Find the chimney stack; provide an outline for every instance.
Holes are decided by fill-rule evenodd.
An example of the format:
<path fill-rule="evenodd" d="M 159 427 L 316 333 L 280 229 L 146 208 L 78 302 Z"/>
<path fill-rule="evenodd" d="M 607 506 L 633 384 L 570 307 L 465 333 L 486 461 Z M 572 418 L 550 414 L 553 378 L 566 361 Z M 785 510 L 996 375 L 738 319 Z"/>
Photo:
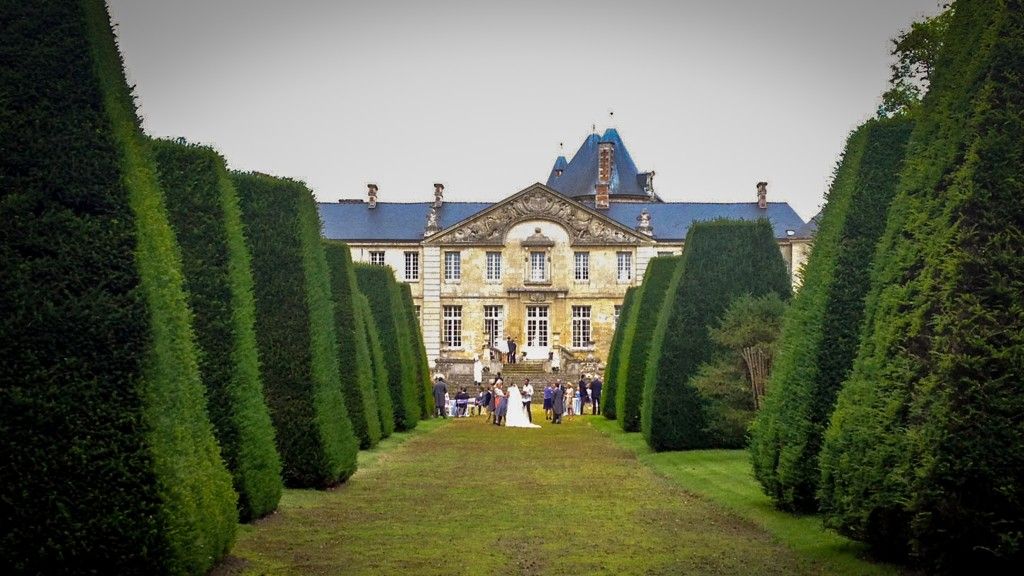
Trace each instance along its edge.
<path fill-rule="evenodd" d="M 444 185 L 440 183 L 434 183 L 435 190 L 434 191 L 434 195 L 435 197 L 433 205 L 434 208 L 441 208 L 443 203 L 443 197 Z"/>
<path fill-rule="evenodd" d="M 757 182 L 757 188 L 758 208 L 763 209 L 767 209 L 767 182 Z"/>
<path fill-rule="evenodd" d="M 378 186 L 373 183 L 367 184 L 368 192 L 367 191 L 368 199 L 368 205 L 369 209 L 375 209 L 377 202 L 377 194 Z"/>
<path fill-rule="evenodd" d="M 598 209 L 608 209 L 610 200 L 610 188 L 614 164 L 614 143 L 610 142 L 600 142 L 598 145 L 598 178 L 595 187 L 595 207 Z"/>

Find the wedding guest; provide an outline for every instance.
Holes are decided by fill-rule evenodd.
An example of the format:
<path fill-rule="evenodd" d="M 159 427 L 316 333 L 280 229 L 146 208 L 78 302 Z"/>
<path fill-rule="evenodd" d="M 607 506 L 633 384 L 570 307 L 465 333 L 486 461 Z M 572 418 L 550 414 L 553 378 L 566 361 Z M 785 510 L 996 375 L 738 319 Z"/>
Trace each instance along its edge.
<path fill-rule="evenodd" d="M 576 407 L 579 401 L 578 396 L 578 392 L 575 391 L 571 385 L 567 385 L 565 389 L 564 399 L 566 407 L 566 416 L 570 418 L 575 415 Z"/>
<path fill-rule="evenodd" d="M 480 392 L 480 396 L 478 400 L 478 415 L 482 410 L 486 410 L 489 419 L 492 415 L 492 400 L 493 398 L 492 385 L 488 385 Z"/>
<path fill-rule="evenodd" d="M 467 392 L 464 386 L 456 395 L 455 399 L 456 407 L 456 417 L 467 417 L 467 409 L 469 401 L 469 395 Z"/>
<path fill-rule="evenodd" d="M 556 380 L 555 386 L 552 389 L 551 405 L 552 421 L 553 424 L 560 424 L 565 405 L 565 392 L 562 388 L 561 380 Z"/>
<path fill-rule="evenodd" d="M 530 422 L 532 423 L 532 412 L 531 408 L 534 389 L 528 378 L 527 377 L 521 391 L 523 408 Z"/>
<path fill-rule="evenodd" d="M 592 402 L 592 415 L 597 415 L 601 414 L 601 407 L 600 403 L 601 401 L 602 381 L 599 375 L 592 380 L 590 387 L 590 394 Z"/>
<path fill-rule="evenodd" d="M 548 381 L 543 391 L 543 407 L 546 420 L 552 420 L 552 402 L 554 393 L 554 389 L 550 381 Z"/>
<path fill-rule="evenodd" d="M 581 416 L 584 412 L 584 407 L 590 403 L 590 399 L 587 387 L 587 382 L 588 374 L 581 374 L 577 389 L 580 397 L 580 403 L 578 412 Z"/>
<path fill-rule="evenodd" d="M 442 376 L 437 376 L 432 391 L 433 396 L 435 403 L 435 416 L 439 415 L 443 418 L 447 418 L 448 394 L 447 386 Z"/>
<path fill-rule="evenodd" d="M 515 363 L 515 345 L 513 339 L 508 335 L 506 342 L 506 347 L 507 351 L 506 356 L 506 362 L 512 364 L 510 363 Z"/>
<path fill-rule="evenodd" d="M 507 396 L 500 383 L 495 386 L 494 394 L 495 398 L 495 405 L 494 420 L 493 424 L 499 426 L 503 424 L 507 413 Z"/>

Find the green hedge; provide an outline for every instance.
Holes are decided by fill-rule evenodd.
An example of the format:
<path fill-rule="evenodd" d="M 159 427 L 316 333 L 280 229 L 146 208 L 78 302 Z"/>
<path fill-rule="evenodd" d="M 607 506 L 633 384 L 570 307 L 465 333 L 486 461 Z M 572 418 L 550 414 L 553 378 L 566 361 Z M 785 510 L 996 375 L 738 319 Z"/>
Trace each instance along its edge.
<path fill-rule="evenodd" d="M 388 438 L 394 431 L 395 422 L 385 357 L 379 334 L 367 298 L 360 291 L 356 296 L 356 319 L 366 344 L 366 351 L 369 355 L 372 379 L 378 411 L 382 438 Z M 360 348 L 360 358 L 363 353 Z"/>
<path fill-rule="evenodd" d="M 184 145 L 162 139 L 151 142 L 157 163 L 159 181 L 166 194 L 169 218 L 182 252 L 182 264 L 188 301 L 193 312 L 196 340 L 200 350 L 199 371 L 207 393 L 208 411 L 225 460 L 233 476 L 235 489 L 239 496 L 239 514 L 243 521 L 261 517 L 276 509 L 282 489 L 280 460 L 275 448 L 273 428 L 263 395 L 254 328 L 255 306 L 253 298 L 250 256 L 245 245 L 237 196 L 221 156 L 208 147 Z"/>
<path fill-rule="evenodd" d="M 711 358 L 713 347 L 708 332 L 735 297 L 745 294 L 756 296 L 773 292 L 788 299 L 791 290 L 789 276 L 769 221 L 763 219 L 756 221 L 739 221 L 721 220 L 693 224 L 688 233 L 681 262 L 673 276 L 659 312 L 647 312 L 660 318 L 653 332 L 645 371 L 641 425 L 645 439 L 652 449 L 659 451 L 712 447 L 706 433 L 707 422 L 702 406 L 703 400 L 690 381 L 700 365 Z"/>
<path fill-rule="evenodd" d="M 1020 1 L 960 0 L 953 7 L 954 15 L 911 138 L 905 166 L 875 260 L 860 347 L 850 376 L 840 393 L 821 452 L 821 501 L 828 524 L 886 553 L 908 552 L 932 572 L 1010 573 L 1024 558 L 1024 395 L 1020 392 L 1024 376 L 1024 188 L 1024 7 Z"/>
<path fill-rule="evenodd" d="M 414 429 L 421 416 L 422 393 L 416 375 L 416 367 L 413 360 L 414 354 L 409 345 L 408 327 L 404 322 L 399 290 L 390 268 L 362 263 L 356 263 L 355 268 L 360 291 L 367 297 L 373 318 L 379 333 L 380 344 L 385 352 L 384 358 L 388 376 L 394 419 L 395 431 L 405 431 Z"/>
<path fill-rule="evenodd" d="M 622 346 L 623 335 L 625 331 L 624 326 L 633 308 L 634 296 L 639 288 L 634 286 L 627 288 L 614 331 L 604 372 L 604 387 L 602 393 L 610 401 L 601 407 L 602 413 L 607 419 L 615 420 L 617 413 L 616 407 L 618 382 L 618 370 L 623 355 Z"/>
<path fill-rule="evenodd" d="M 349 246 L 339 242 L 325 242 L 324 247 L 330 272 L 336 333 L 338 342 L 339 371 L 347 409 L 356 435 L 359 439 L 361 448 L 365 449 L 376 445 L 381 437 L 381 423 L 374 390 L 372 365 L 365 334 L 365 326 L 361 332 L 356 323 L 355 298 L 358 293 Z"/>
<path fill-rule="evenodd" d="M 907 118 L 868 121 L 849 137 L 843 160 L 838 168 L 821 217 L 820 226 L 803 277 L 803 284 L 790 308 L 764 405 L 751 430 L 751 455 L 756 476 L 775 504 L 784 509 L 807 512 L 817 510 L 818 459 L 822 438 L 838 392 L 851 367 L 856 352 L 872 256 L 883 230 L 913 123 Z"/>
<path fill-rule="evenodd" d="M 623 346 L 626 353 L 620 361 L 616 401 L 620 425 L 626 432 L 635 432 L 641 430 L 641 416 L 645 375 L 653 335 L 659 316 L 656 311 L 661 310 L 669 285 L 682 260 L 679 255 L 653 258 L 647 266 L 641 290 L 637 294 L 636 310 L 631 317 L 623 338 Z"/>
<path fill-rule="evenodd" d="M 302 182 L 258 174 L 237 174 L 232 175 L 240 200 L 246 237 L 252 256 L 256 306 L 256 335 L 263 368 L 265 394 L 275 427 L 278 447 L 283 463 L 283 474 L 286 485 L 297 487 L 326 487 L 344 480 L 355 471 L 358 445 L 345 405 L 340 380 L 329 273 L 319 234 L 319 224 L 312 193 Z"/>
<path fill-rule="evenodd" d="M 432 387 L 431 375 L 423 337 L 420 328 L 419 317 L 412 297 L 411 288 L 408 284 L 400 283 L 401 296 L 403 307 L 407 321 L 411 349 L 414 354 L 417 381 L 422 387 L 421 418 L 426 419 L 434 417 L 436 410 Z"/>
<path fill-rule="evenodd" d="M 0 375 L 0 561 L 9 573 L 203 573 L 231 547 L 237 520 L 235 497 L 207 415 L 182 280 L 180 260 L 147 142 L 141 134 L 103 1 L 6 1 L 0 8 L 0 210 L 4 224 L 0 239 L 1 262 L 0 352 L 5 368 Z"/>

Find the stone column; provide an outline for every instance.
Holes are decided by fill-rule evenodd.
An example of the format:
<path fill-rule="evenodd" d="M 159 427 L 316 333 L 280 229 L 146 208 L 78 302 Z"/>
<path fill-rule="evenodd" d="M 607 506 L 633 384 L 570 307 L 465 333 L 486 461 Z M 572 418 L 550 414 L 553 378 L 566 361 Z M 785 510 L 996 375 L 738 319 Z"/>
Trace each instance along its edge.
<path fill-rule="evenodd" d="M 442 311 L 440 300 L 441 276 L 441 248 L 434 246 L 424 246 L 423 251 L 422 288 L 423 292 L 421 313 L 422 317 L 422 328 L 428 363 L 432 366 L 439 355 L 441 344 L 441 333 Z"/>

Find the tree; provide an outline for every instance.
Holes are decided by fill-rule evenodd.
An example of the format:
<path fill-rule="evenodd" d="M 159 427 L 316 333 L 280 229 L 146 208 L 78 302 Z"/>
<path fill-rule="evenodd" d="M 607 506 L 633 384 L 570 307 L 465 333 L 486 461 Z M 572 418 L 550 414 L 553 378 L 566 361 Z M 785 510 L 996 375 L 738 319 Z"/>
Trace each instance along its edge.
<path fill-rule="evenodd" d="M 893 117 L 914 109 L 928 89 L 936 62 L 941 49 L 953 15 L 953 8 L 947 3 L 942 12 L 936 16 L 912 23 L 911 28 L 902 32 L 892 41 L 893 47 L 891 53 L 895 60 L 891 65 L 890 88 L 883 94 L 878 113 L 879 118 Z"/>

